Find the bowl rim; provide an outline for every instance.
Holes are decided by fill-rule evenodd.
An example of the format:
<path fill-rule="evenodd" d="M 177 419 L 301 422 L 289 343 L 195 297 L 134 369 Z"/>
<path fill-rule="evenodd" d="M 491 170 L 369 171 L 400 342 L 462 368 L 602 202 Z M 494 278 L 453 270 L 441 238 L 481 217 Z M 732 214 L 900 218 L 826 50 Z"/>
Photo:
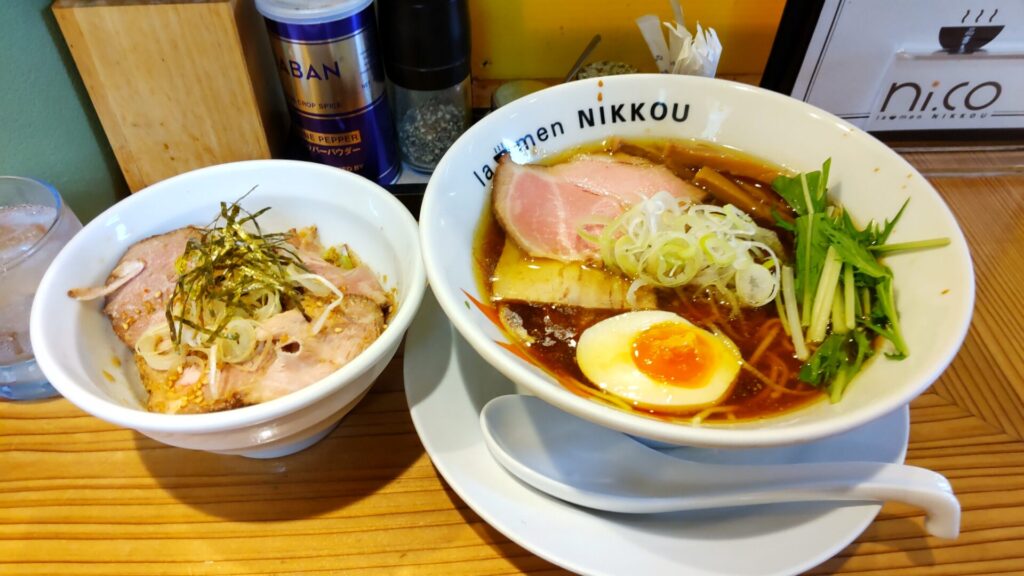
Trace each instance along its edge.
<path fill-rule="evenodd" d="M 872 135 L 827 111 L 789 96 L 758 87 L 728 80 L 690 76 L 651 74 L 637 74 L 580 80 L 553 86 L 511 103 L 485 117 L 462 135 L 439 162 L 434 174 L 442 174 L 477 132 L 494 122 L 527 114 L 533 98 L 569 99 L 587 83 L 603 82 L 604 89 L 617 84 L 638 81 L 683 85 L 698 89 L 725 90 L 754 93 L 773 105 L 795 107 L 813 119 L 827 122 L 861 140 L 865 146 L 880 146 L 907 172 L 920 178 L 928 192 L 955 225 L 949 245 L 963 261 L 968 272 L 964 279 L 965 289 L 956 308 L 964 312 L 956 330 L 945 339 L 939 353 L 942 359 L 919 376 L 916 383 L 888 402 L 878 402 L 862 409 L 834 415 L 826 421 L 788 422 L 780 426 L 771 426 L 772 417 L 763 421 L 767 426 L 754 425 L 738 428 L 715 425 L 697 426 L 661 421 L 615 409 L 577 395 L 555 382 L 551 376 L 538 374 L 515 362 L 479 328 L 456 294 L 458 289 L 447 281 L 433 231 L 442 216 L 439 212 L 441 178 L 432 178 L 427 186 L 420 213 L 420 236 L 427 276 L 433 292 L 449 320 L 477 353 L 506 377 L 559 408 L 601 425 L 638 436 L 674 444 L 714 447 L 763 447 L 803 443 L 842 433 L 872 421 L 905 405 L 924 391 L 944 372 L 959 350 L 966 336 L 973 314 L 976 286 L 972 259 L 963 231 L 945 200 L 925 178 L 905 159 Z"/>
<path fill-rule="evenodd" d="M 400 340 L 416 315 L 426 289 L 426 278 L 416 220 L 400 200 L 378 184 L 343 169 L 306 161 L 275 159 L 232 162 L 205 167 L 180 174 L 150 185 L 115 204 L 88 223 L 85 228 L 100 227 L 105 220 L 124 209 L 149 202 L 154 194 L 169 194 L 181 184 L 204 178 L 209 174 L 244 169 L 307 170 L 339 176 L 389 207 L 389 225 L 402 227 L 408 245 L 395 247 L 395 251 L 414 250 L 419 257 L 413 258 L 406 289 L 398 308 L 379 337 L 352 360 L 327 376 L 298 390 L 262 403 L 218 412 L 195 414 L 165 414 L 127 407 L 94 394 L 79 386 L 58 359 L 60 353 L 51 349 L 50 342 L 40 337 L 38 346 L 34 337 L 33 346 L 37 361 L 49 381 L 60 394 L 87 412 L 114 424 L 141 431 L 160 433 L 198 434 L 227 431 L 267 422 L 309 406 L 328 396 L 369 370 Z M 42 306 L 33 306 L 29 327 L 32 334 L 45 334 L 44 320 L 47 315 Z M 37 293 L 48 293 L 57 290 L 51 286 L 55 275 L 50 269 L 44 275 Z M 84 241 L 82 236 L 76 236 L 66 245 L 75 248 Z"/>

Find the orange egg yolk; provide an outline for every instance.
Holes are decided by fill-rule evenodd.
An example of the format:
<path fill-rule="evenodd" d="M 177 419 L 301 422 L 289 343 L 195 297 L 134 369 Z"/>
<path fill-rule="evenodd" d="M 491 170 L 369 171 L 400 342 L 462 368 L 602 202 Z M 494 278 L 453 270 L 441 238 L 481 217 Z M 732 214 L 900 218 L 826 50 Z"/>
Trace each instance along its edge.
<path fill-rule="evenodd" d="M 635 364 L 642 373 L 658 381 L 680 386 L 697 387 L 704 385 L 705 375 L 714 362 L 714 350 L 710 344 L 696 329 L 685 324 L 675 323 L 665 323 L 652 326 L 638 335 L 632 343 L 632 356 Z"/>

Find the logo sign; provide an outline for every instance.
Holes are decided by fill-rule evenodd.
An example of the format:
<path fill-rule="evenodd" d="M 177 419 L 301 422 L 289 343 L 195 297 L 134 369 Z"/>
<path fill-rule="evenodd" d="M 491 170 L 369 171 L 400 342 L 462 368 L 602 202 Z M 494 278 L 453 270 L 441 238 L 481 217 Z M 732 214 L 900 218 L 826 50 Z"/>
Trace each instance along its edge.
<path fill-rule="evenodd" d="M 1008 54 L 990 54 L 982 51 L 961 53 L 938 52 L 929 54 L 897 53 L 880 83 L 864 128 L 873 131 L 914 130 L 940 130 L 1014 128 L 1024 128 L 1024 55 Z"/>
<path fill-rule="evenodd" d="M 820 0 L 821 6 L 790 94 L 829 111 L 863 129 L 876 132 L 927 132 L 949 133 L 1000 130 L 1018 131 L 1024 127 L 1024 0 L 985 0 L 983 4 L 954 0 Z"/>

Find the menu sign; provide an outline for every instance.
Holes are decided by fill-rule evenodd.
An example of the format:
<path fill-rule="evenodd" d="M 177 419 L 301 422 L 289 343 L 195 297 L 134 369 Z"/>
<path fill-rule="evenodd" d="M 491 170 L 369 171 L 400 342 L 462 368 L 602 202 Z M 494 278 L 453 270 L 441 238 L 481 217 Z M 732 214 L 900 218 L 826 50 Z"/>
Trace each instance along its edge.
<path fill-rule="evenodd" d="M 791 87 L 783 85 L 781 89 L 800 99 L 830 111 L 860 127 L 873 131 L 1012 129 L 1024 128 L 1024 0 L 825 0 Z M 787 13 L 798 13 L 787 5 Z"/>

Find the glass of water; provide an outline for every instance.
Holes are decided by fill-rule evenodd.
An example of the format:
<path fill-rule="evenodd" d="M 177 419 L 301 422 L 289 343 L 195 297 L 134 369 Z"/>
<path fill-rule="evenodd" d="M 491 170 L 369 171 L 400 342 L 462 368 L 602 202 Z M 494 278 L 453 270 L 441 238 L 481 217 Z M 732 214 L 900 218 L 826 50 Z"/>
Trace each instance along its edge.
<path fill-rule="evenodd" d="M 58 395 L 47 381 L 35 362 L 29 335 L 29 319 L 33 298 L 42 276 L 59 251 L 83 227 L 54 187 L 42 181 L 22 177 L 0 176 L 0 399 L 19 400 L 43 398 Z"/>

